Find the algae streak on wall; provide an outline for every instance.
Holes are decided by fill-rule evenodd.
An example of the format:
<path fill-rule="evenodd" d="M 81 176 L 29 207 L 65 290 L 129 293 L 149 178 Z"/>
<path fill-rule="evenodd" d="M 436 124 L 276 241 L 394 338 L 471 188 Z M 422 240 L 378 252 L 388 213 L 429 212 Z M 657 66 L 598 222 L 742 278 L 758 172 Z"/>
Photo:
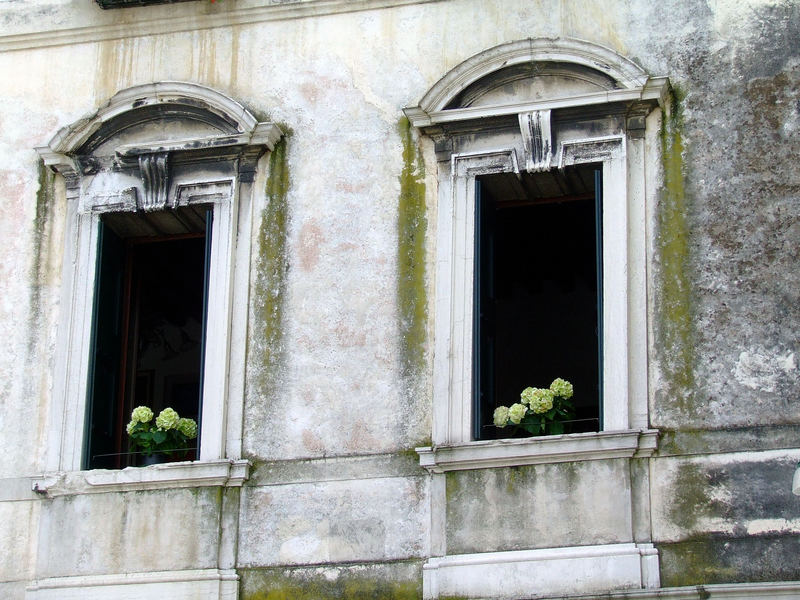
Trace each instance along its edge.
<path fill-rule="evenodd" d="M 404 117 L 398 124 L 403 150 L 403 166 L 399 177 L 400 191 L 398 206 L 398 261 L 397 298 L 401 354 L 401 374 L 407 382 L 406 386 L 407 392 L 418 391 L 414 387 L 425 367 L 426 315 L 427 310 L 425 266 L 425 236 L 427 227 L 425 193 L 425 168 L 421 152 L 414 139 L 409 121 Z"/>
<path fill-rule="evenodd" d="M 692 320 L 689 243 L 688 206 L 685 185 L 684 144 L 682 135 L 683 117 L 680 101 L 684 95 L 678 90 L 673 90 L 673 101 L 662 122 L 661 146 L 664 176 L 664 186 L 660 200 L 656 249 L 660 266 L 660 288 L 657 295 L 658 322 L 656 332 L 656 347 L 660 349 L 660 359 L 666 386 L 664 399 L 674 398 L 683 414 L 692 409 L 691 395 L 694 387 L 694 360 Z"/>
<path fill-rule="evenodd" d="M 262 212 L 256 247 L 257 254 L 252 297 L 251 331 L 248 337 L 248 378 L 249 396 L 260 398 L 271 396 L 283 352 L 283 326 L 287 263 L 286 248 L 286 235 L 288 219 L 288 207 L 289 171 L 287 157 L 287 142 L 285 138 L 276 145 L 269 158 L 269 173 L 266 185 L 266 205 Z"/>

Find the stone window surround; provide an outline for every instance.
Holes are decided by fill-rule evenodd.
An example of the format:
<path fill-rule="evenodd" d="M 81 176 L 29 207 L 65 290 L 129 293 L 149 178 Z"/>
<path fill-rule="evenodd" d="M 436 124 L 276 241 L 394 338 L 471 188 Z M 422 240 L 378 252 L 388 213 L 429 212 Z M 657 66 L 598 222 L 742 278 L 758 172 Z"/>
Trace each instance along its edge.
<path fill-rule="evenodd" d="M 67 220 L 60 300 L 61 308 L 44 475 L 34 480 L 33 490 L 46 496 L 103 491 L 213 485 L 239 486 L 248 476 L 249 463 L 241 458 L 241 426 L 243 415 L 244 345 L 233 342 L 246 336 L 250 257 L 249 236 L 254 178 L 259 158 L 273 148 L 283 133 L 274 123 L 259 123 L 242 105 L 215 91 L 193 83 L 163 82 L 133 87 L 117 94 L 94 115 L 58 132 L 47 147 L 36 148 L 46 165 L 63 176 L 66 184 Z M 110 471 L 101 470 L 72 473 L 81 470 L 87 397 L 88 371 L 99 217 L 109 211 L 155 210 L 193 204 L 213 206 L 212 240 L 208 308 L 207 347 L 203 371 L 204 396 L 198 461 Z M 140 108 L 160 105 L 179 111 L 184 104 L 196 118 L 199 110 L 215 123 L 223 123 L 225 128 L 219 135 L 119 146 L 112 157 L 79 156 L 80 149 L 101 127 L 129 126 Z"/>
<path fill-rule="evenodd" d="M 411 123 L 446 149 L 447 126 L 472 124 L 478 132 L 484 119 L 518 116 L 520 136 L 502 146 L 486 146 L 477 141 L 457 152 L 438 151 L 439 169 L 433 387 L 433 446 L 418 449 L 421 466 L 435 473 L 464 469 L 630 456 L 652 455 L 657 432 L 648 429 L 647 388 L 647 208 L 657 193 L 645 172 L 654 170 L 645 154 L 646 117 L 656 106 L 663 106 L 670 88 L 667 77 L 649 77 L 639 66 L 606 48 L 574 39 L 530 39 L 497 46 L 462 62 L 431 88 L 418 105 L 404 110 Z M 603 163 L 603 231 L 616 234 L 603 236 L 603 398 L 603 432 L 517 440 L 473 441 L 471 435 L 472 409 L 472 286 L 475 177 L 492 173 L 519 173 L 522 168 L 532 172 L 584 163 Z M 603 73 L 615 80 L 619 89 L 505 105 L 446 108 L 461 91 L 503 67 L 542 61 L 566 62 Z M 625 106 L 626 133 L 611 131 L 584 137 L 567 136 L 553 149 L 550 116 L 563 109 L 589 110 L 604 106 Z"/>

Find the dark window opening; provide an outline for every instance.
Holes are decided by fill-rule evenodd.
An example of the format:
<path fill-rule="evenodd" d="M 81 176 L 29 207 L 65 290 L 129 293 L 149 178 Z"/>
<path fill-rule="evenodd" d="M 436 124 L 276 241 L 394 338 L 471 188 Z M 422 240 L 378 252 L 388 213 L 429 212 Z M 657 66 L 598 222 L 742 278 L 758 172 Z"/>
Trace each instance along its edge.
<path fill-rule="evenodd" d="M 211 210 L 184 208 L 156 213 L 108 215 L 101 220 L 98 243 L 98 255 L 88 399 L 86 468 L 118 468 L 138 464 L 139 456 L 130 452 L 126 430 L 132 408 L 142 405 L 150 407 L 156 415 L 164 408 L 172 406 L 181 416 L 199 420 L 202 392 L 202 365 L 204 349 L 208 262 L 208 244 L 210 240 Z"/>
<path fill-rule="evenodd" d="M 493 427 L 492 418 L 495 407 L 520 402 L 520 392 L 527 387 L 547 387 L 558 376 L 574 384 L 576 419 L 565 428 L 567 432 L 598 431 L 601 427 L 601 325 L 602 273 L 600 173 L 596 165 L 588 165 L 536 174 L 498 174 L 479 177 L 476 186 L 476 209 L 474 359 L 474 439 L 508 438 L 511 430 Z"/>

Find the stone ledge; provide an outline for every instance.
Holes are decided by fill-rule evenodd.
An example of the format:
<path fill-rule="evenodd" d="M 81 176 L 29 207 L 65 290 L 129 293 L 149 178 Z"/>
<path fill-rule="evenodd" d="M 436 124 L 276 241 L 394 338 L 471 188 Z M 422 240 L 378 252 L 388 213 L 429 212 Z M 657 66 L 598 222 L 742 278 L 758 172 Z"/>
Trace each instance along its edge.
<path fill-rule="evenodd" d="M 423 597 L 427 600 L 454 596 L 511 598 L 569 594 L 627 589 L 651 589 L 659 587 L 658 554 L 652 544 L 619 543 L 615 544 L 526 550 L 432 557 L 423 567 Z"/>
<path fill-rule="evenodd" d="M 63 496 L 97 493 L 217 486 L 232 487 L 240 487 L 248 479 L 251 463 L 246 460 L 216 460 L 212 461 L 190 461 L 160 464 L 144 467 L 128 467 L 121 470 L 98 470 L 52 473 L 32 478 L 32 488 L 34 492 L 49 498 Z"/>
<path fill-rule="evenodd" d="M 578 461 L 623 458 L 644 458 L 652 455 L 656 447 L 658 431 L 648 429 L 560 435 L 533 438 L 481 441 L 454 445 L 416 448 L 421 466 L 433 473 L 443 473 L 449 471 Z"/>
<path fill-rule="evenodd" d="M 720 584 L 701 585 L 681 587 L 663 588 L 648 590 L 630 590 L 611 592 L 595 595 L 568 596 L 572 600 L 661 600 L 665 599 L 688 600 L 772 600 L 781 598 L 795 600 L 800 597 L 800 582 L 791 582 L 784 582 Z M 558 596 L 559 600 L 565 596 Z M 540 600 L 552 600 L 546 598 Z"/>
<path fill-rule="evenodd" d="M 104 600 L 116 598 L 124 599 L 135 598 L 144 600 L 167 598 L 174 600 L 193 600 L 199 598 L 206 600 L 216 600 L 235 598 L 238 585 L 238 574 L 233 570 L 205 569 L 192 570 L 76 576 L 48 578 L 34 581 L 26 588 L 26 600 Z"/>

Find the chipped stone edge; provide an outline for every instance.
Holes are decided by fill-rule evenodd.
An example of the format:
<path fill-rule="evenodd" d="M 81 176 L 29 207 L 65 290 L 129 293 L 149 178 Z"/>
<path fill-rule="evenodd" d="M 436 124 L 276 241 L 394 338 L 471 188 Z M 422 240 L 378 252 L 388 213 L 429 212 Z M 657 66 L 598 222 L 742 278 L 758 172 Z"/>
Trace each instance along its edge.
<path fill-rule="evenodd" d="M 652 456 L 657 444 L 658 430 L 644 429 L 560 435 L 535 438 L 481 441 L 458 444 L 416 448 L 421 466 L 431 473 L 443 473 L 451 471 L 501 467 L 622 458 L 646 458 Z"/>
<path fill-rule="evenodd" d="M 159 464 L 145 467 L 129 467 L 119 470 L 107 470 L 101 469 L 85 471 L 49 473 L 31 478 L 31 487 L 34 492 L 48 498 L 83 494 L 168 489 L 194 487 L 241 487 L 249 477 L 251 464 L 249 460 L 213 460 L 211 461 L 189 461 Z"/>

